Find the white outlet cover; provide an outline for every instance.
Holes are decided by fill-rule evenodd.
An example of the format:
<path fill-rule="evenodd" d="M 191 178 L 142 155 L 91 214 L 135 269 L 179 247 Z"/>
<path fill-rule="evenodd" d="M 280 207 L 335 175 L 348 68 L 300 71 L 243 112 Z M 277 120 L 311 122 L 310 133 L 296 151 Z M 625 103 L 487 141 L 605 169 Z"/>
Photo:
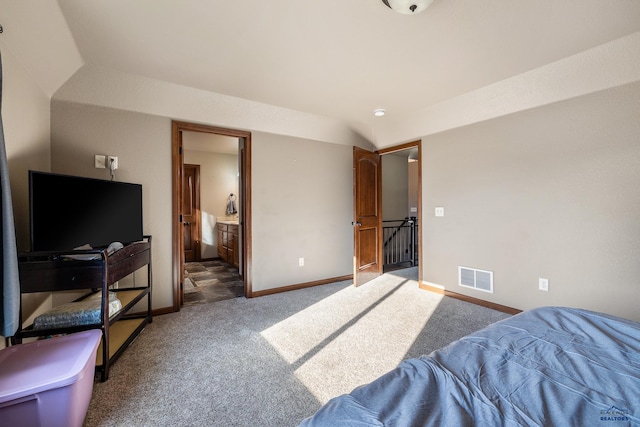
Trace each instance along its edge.
<path fill-rule="evenodd" d="M 545 278 L 539 278 L 539 290 L 544 291 L 548 291 L 549 289 L 549 280 Z"/>
<path fill-rule="evenodd" d="M 435 207 L 435 216 L 438 217 L 443 217 L 444 215 L 444 207 Z"/>
<path fill-rule="evenodd" d="M 113 162 L 113 170 L 118 169 L 118 157 L 114 156 L 108 156 L 107 159 L 109 166 L 110 167 L 112 160 Z"/>

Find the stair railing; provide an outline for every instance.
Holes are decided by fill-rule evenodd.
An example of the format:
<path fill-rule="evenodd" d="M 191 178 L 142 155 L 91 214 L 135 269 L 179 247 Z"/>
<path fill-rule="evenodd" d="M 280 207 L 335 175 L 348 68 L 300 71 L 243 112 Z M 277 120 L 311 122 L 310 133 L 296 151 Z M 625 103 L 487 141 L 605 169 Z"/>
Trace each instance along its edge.
<path fill-rule="evenodd" d="M 418 225 L 416 217 L 412 217 L 401 220 L 389 220 L 383 221 L 383 268 L 386 270 L 417 265 L 418 256 L 417 252 L 417 227 Z"/>

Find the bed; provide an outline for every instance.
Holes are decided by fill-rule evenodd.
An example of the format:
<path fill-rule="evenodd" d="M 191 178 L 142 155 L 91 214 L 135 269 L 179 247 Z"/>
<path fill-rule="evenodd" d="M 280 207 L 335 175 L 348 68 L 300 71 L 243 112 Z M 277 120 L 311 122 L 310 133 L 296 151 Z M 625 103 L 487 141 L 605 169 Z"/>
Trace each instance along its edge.
<path fill-rule="evenodd" d="M 428 355 L 402 362 L 398 367 L 369 384 L 358 387 L 350 393 L 332 399 L 315 414 L 301 423 L 303 427 L 320 426 L 606 426 L 640 425 L 640 323 L 603 314 L 572 308 L 544 307 L 524 312 L 491 325 Z"/>

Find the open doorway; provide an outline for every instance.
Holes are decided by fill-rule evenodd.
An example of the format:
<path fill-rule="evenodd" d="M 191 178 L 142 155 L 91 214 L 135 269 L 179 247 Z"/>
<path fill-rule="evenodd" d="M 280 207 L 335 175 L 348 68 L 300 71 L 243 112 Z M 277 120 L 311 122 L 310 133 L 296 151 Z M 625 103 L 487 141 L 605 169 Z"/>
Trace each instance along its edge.
<path fill-rule="evenodd" d="M 389 200 L 385 205 L 385 196 L 382 201 L 383 205 L 382 213 L 383 221 L 389 216 L 384 212 L 402 215 L 402 209 L 407 209 L 405 220 L 401 221 L 408 233 L 412 243 L 407 245 L 401 252 L 405 253 L 405 258 L 396 259 L 387 261 L 383 259 L 383 270 L 388 263 L 387 269 L 395 268 L 391 265 L 396 263 L 401 267 L 405 265 L 417 265 L 417 278 L 419 283 L 423 277 L 421 254 L 422 254 L 422 228 L 420 224 L 422 216 L 422 160 L 421 139 L 403 144 L 382 149 L 378 151 L 384 161 L 394 155 L 400 158 L 394 161 L 405 165 L 406 169 L 400 167 L 397 179 L 403 180 L 406 175 L 406 188 L 404 184 L 397 186 L 401 189 L 390 190 L 403 192 L 405 188 L 407 192 L 406 199 L 399 198 L 400 202 L 396 203 L 399 207 L 399 211 L 394 210 L 389 207 Z M 383 182 L 383 189 L 387 186 L 395 187 L 392 182 Z M 391 227 L 387 232 L 387 236 L 394 233 L 395 228 Z M 385 253 L 384 246 L 381 253 L 384 259 Z M 385 234 L 383 229 L 383 247 L 385 240 Z M 383 167 L 383 181 L 386 174 Z"/>
<path fill-rule="evenodd" d="M 185 268 L 185 276 L 183 284 L 183 306 L 214 302 L 244 296 L 244 285 L 240 272 L 240 227 L 239 212 L 243 209 L 238 196 L 240 192 L 240 164 L 239 160 L 240 138 L 223 135 L 184 130 L 182 134 L 183 150 L 183 232 Z"/>
<path fill-rule="evenodd" d="M 174 249 L 174 310 L 178 311 L 183 305 L 221 300 L 238 296 L 251 296 L 251 282 L 248 274 L 250 263 L 250 133 L 241 131 L 173 121 L 173 209 L 175 222 L 173 227 Z"/>
<path fill-rule="evenodd" d="M 354 146 L 354 219 L 352 223 L 354 227 L 354 285 L 359 286 L 384 273 L 386 246 L 394 244 L 391 237 L 383 238 L 383 219 L 385 215 L 385 204 L 394 208 L 386 207 L 388 218 L 400 221 L 398 226 L 392 227 L 389 236 L 400 233 L 403 227 L 409 228 L 410 239 L 405 239 L 406 245 L 398 251 L 404 258 L 394 261 L 397 267 L 417 265 L 418 281 L 422 278 L 422 264 L 420 258 L 422 251 L 421 228 L 417 222 L 421 216 L 421 141 L 412 142 L 371 152 Z M 390 177 L 404 181 L 401 191 L 405 193 L 402 197 L 394 197 L 388 193 L 386 197 L 389 203 L 385 203 L 382 188 L 387 184 L 393 191 L 397 191 L 393 183 L 382 183 L 384 172 L 383 160 L 384 156 L 395 161 L 387 163 L 405 163 L 403 167 L 391 171 Z"/>
<path fill-rule="evenodd" d="M 412 267 L 416 267 L 419 262 L 419 218 L 418 214 L 419 210 L 418 150 L 417 146 L 393 152 L 381 156 L 382 168 L 382 216 L 383 272 Z"/>

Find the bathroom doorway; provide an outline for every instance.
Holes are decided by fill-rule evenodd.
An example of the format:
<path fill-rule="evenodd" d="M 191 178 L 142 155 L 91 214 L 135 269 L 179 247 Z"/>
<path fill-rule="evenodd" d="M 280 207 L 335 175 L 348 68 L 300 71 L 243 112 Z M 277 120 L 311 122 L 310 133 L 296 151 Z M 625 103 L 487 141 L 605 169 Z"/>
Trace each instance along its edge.
<path fill-rule="evenodd" d="M 181 122 L 173 122 L 174 214 L 176 221 L 174 228 L 174 265 L 177 270 L 175 275 L 174 307 L 176 311 L 185 306 L 216 301 L 241 296 L 251 296 L 249 277 L 247 273 L 250 262 L 249 237 L 250 211 L 250 183 L 250 133 Z"/>

